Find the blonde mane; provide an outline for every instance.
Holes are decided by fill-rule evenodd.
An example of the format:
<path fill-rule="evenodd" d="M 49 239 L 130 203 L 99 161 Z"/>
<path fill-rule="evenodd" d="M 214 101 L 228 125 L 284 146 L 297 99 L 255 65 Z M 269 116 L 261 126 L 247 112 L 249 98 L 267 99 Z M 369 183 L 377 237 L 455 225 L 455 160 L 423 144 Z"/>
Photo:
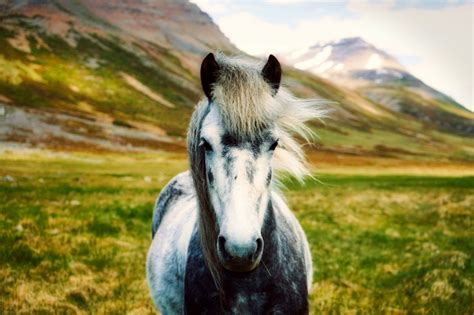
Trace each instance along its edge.
<path fill-rule="evenodd" d="M 273 124 L 278 130 L 280 135 L 278 148 L 275 152 L 275 166 L 276 170 L 284 171 L 300 179 L 309 173 L 306 164 L 306 160 L 301 145 L 297 140 L 303 140 L 307 142 L 313 138 L 315 134 L 306 124 L 310 120 L 323 118 L 326 112 L 323 106 L 325 102 L 321 100 L 311 99 L 301 99 L 294 96 L 283 87 L 280 87 L 276 95 L 272 95 L 272 90 L 269 84 L 264 79 L 261 74 L 264 62 L 253 60 L 243 56 L 229 57 L 219 52 L 216 56 L 216 60 L 219 65 L 219 77 L 213 87 L 213 103 L 218 106 L 223 122 L 227 130 L 235 135 L 257 136 L 262 129 Z"/>

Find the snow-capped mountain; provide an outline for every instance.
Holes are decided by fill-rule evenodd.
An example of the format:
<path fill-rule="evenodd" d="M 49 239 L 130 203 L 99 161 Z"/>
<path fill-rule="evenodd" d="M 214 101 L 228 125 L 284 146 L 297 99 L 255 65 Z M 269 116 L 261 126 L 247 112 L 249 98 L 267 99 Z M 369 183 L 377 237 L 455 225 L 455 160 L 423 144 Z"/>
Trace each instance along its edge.
<path fill-rule="evenodd" d="M 311 72 L 319 76 L 333 80 L 339 83 L 357 85 L 361 83 L 356 79 L 367 80 L 384 80 L 394 78 L 401 78 L 407 70 L 394 58 L 385 52 L 377 48 L 358 37 L 323 43 L 320 43 L 310 47 L 289 53 L 284 56 L 286 62 L 298 69 Z"/>
<path fill-rule="evenodd" d="M 448 96 L 432 88 L 414 76 L 393 56 L 358 37 L 353 37 L 317 44 L 307 48 L 284 54 L 283 59 L 285 63 L 298 69 L 310 72 L 347 88 L 363 90 L 365 95 L 375 101 L 380 102 L 384 105 L 399 112 L 401 106 L 393 106 L 397 103 L 392 100 L 388 103 L 380 99 L 386 100 L 386 90 L 383 91 L 383 99 L 377 95 L 381 88 L 405 88 L 420 95 L 424 98 L 438 100 L 449 103 L 457 107 L 463 107 Z"/>
<path fill-rule="evenodd" d="M 300 70 L 306 71 L 333 82 L 342 87 L 356 91 L 373 102 L 381 105 L 393 111 L 410 115 L 419 120 L 436 124 L 440 127 L 467 134 L 474 132 L 473 124 L 463 120 L 449 119 L 450 115 L 444 112 L 446 108 L 466 113 L 465 109 L 450 97 L 432 88 L 414 76 L 393 56 L 358 37 L 353 37 L 318 44 L 282 55 L 283 62 Z"/>

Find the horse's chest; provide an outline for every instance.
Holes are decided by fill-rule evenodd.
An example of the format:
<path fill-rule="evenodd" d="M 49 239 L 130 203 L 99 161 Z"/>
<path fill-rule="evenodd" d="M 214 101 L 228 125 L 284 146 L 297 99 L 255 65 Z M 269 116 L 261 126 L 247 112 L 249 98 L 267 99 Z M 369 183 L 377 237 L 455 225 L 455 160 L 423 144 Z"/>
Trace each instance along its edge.
<path fill-rule="evenodd" d="M 226 301 L 226 309 L 228 313 L 233 314 L 256 314 L 261 313 L 268 301 L 268 295 L 264 292 L 252 292 L 250 295 L 249 292 L 233 292 Z"/>
<path fill-rule="evenodd" d="M 283 272 L 278 272 L 261 266 L 249 274 L 239 274 L 224 272 L 223 277 L 224 305 L 222 306 L 217 289 L 203 257 L 198 239 L 193 236 L 189 249 L 185 280 L 185 308 L 187 314 L 297 314 L 307 313 L 307 289 L 303 267 L 293 261 L 288 265 L 295 265 L 294 271 L 289 267 Z"/>
<path fill-rule="evenodd" d="M 243 281 L 240 279 L 232 279 L 232 281 L 226 278 L 223 288 L 225 293 L 224 298 L 224 305 L 222 305 L 217 291 L 213 282 L 203 273 L 198 272 L 187 278 L 185 286 L 185 302 L 187 314 L 263 314 L 263 311 L 271 300 L 271 295 L 268 289 L 261 285 L 258 281 L 252 285 L 249 281 Z M 200 273 L 203 277 L 196 279 Z"/>

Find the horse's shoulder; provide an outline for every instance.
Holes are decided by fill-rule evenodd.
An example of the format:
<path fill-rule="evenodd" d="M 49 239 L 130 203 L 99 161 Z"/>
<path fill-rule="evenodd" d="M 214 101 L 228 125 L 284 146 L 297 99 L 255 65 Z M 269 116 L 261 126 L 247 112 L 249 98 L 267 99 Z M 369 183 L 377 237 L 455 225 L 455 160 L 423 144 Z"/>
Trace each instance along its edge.
<path fill-rule="evenodd" d="M 312 277 L 313 271 L 311 253 L 309 246 L 309 243 L 301 225 L 298 220 L 294 214 L 289 208 L 286 203 L 283 197 L 276 192 L 272 192 L 272 201 L 274 210 L 281 227 L 285 230 L 283 233 L 288 233 L 289 231 L 292 236 L 296 237 L 296 242 L 293 244 L 301 244 L 300 248 L 302 252 L 304 258 L 307 277 L 307 285 L 308 289 L 311 288 L 312 282 Z"/>
<path fill-rule="evenodd" d="M 292 225 L 296 223 L 298 223 L 299 224 L 295 216 L 291 210 L 289 208 L 284 198 L 279 192 L 273 191 L 271 195 L 272 201 L 272 205 L 275 213 L 278 218 L 278 220 L 282 220 L 287 223 Z"/>
<path fill-rule="evenodd" d="M 153 238 L 166 212 L 175 201 L 181 197 L 192 195 L 194 191 L 192 184 L 192 179 L 189 171 L 185 171 L 177 175 L 169 181 L 161 191 L 155 203 L 153 214 L 152 225 L 152 236 Z"/>

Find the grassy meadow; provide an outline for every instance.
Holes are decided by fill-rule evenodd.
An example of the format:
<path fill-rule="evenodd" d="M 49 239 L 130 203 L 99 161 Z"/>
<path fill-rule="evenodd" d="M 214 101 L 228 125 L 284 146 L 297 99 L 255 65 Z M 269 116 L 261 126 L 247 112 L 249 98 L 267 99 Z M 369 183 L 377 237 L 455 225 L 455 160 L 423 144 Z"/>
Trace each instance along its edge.
<path fill-rule="evenodd" d="M 39 314 L 59 313 L 84 314 L 154 314 L 145 278 L 145 259 L 151 236 L 150 225 L 154 200 L 165 183 L 174 175 L 187 167 L 186 156 L 176 153 L 133 154 L 25 152 L 5 152 L 0 154 L 0 314 L 30 313 Z M 314 263 L 314 283 L 311 296 L 311 313 L 361 314 L 472 314 L 474 285 L 474 228 L 474 172 L 472 166 L 453 166 L 451 171 L 446 166 L 414 165 L 393 165 L 389 168 L 379 163 L 379 167 L 370 168 L 356 164 L 348 168 L 325 164 L 317 170 L 317 180 L 301 185 L 288 179 L 285 192 L 288 202 L 300 220 L 311 244 Z"/>

